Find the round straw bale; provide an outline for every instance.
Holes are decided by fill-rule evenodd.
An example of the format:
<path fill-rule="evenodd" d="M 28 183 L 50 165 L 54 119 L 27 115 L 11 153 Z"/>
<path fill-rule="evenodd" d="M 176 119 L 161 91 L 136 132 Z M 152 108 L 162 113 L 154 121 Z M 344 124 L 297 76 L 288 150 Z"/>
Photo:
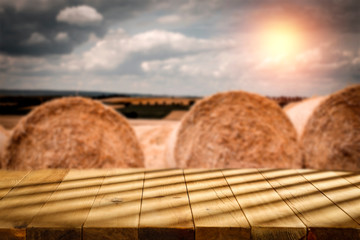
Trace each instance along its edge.
<path fill-rule="evenodd" d="M 273 101 L 257 95 L 240 91 L 232 91 L 234 92 L 219 93 L 204 99 L 195 104 L 182 120 L 181 123 L 170 138 L 168 154 L 168 162 L 174 164 L 178 167 L 223 168 L 265 167 L 272 168 L 300 168 L 302 165 L 301 156 L 296 137 L 296 132 L 291 123 L 279 106 Z"/>
<path fill-rule="evenodd" d="M 347 88 L 331 95 L 323 102 L 318 106 L 306 124 L 301 140 L 301 144 L 304 152 L 304 163 L 306 168 L 321 169 L 346 170 L 360 170 L 360 85 L 355 85 Z"/>
<path fill-rule="evenodd" d="M 97 101 L 80 97 L 69 97 L 50 101 L 37 107 L 20 121 L 14 129 L 9 141 L 5 154 L 5 159 L 6 167 L 10 169 L 31 169 L 54 168 L 77 168 L 81 169 L 88 168 L 136 167 L 144 167 L 144 157 L 140 146 L 133 130 L 125 118 L 111 108 L 104 105 Z"/>
<path fill-rule="evenodd" d="M 9 138 L 10 131 L 7 130 L 0 125 L 0 168 L 2 168 L 4 163 L 3 164 L 4 151 Z"/>
<path fill-rule="evenodd" d="M 303 132 L 305 126 L 308 120 L 316 108 L 316 107 L 320 105 L 320 103 L 326 99 L 326 96 L 315 96 L 317 97 L 312 97 L 296 103 L 292 103 L 291 106 L 285 107 L 284 110 L 287 115 L 293 124 L 297 132 L 298 136 L 298 138 L 300 138 Z"/>

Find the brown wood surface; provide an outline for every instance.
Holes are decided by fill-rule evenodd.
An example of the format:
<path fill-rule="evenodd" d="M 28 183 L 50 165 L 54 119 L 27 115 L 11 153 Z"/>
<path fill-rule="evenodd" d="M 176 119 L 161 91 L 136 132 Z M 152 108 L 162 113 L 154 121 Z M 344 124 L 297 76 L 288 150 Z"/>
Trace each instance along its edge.
<path fill-rule="evenodd" d="M 192 169 L 163 169 L 155 170 L 133 169 L 87 170 L 59 170 L 15 171 L 0 170 L 0 240 L 23 240 L 27 239 L 52 240 L 58 239 L 75 240 L 156 239 L 195 239 L 218 240 L 233 239 L 360 239 L 360 202 L 359 173 L 340 171 L 258 169 L 214 169 L 210 170 Z"/>
<path fill-rule="evenodd" d="M 48 200 L 52 194 L 57 188 L 68 171 L 69 170 L 39 170 L 31 172 L 22 179 L 0 202 L 0 240 L 21 239 L 26 239 L 26 229 L 34 216 L 39 212 L 41 208 Z"/>
<path fill-rule="evenodd" d="M 117 169 L 109 171 L 101 187 L 87 219 L 84 225 L 83 232 L 83 240 L 96 240 L 101 239 L 105 240 L 118 239 L 127 240 L 134 239 L 138 239 L 138 228 L 142 194 L 144 179 L 144 170 L 134 169 Z"/>
<path fill-rule="evenodd" d="M 298 170 L 298 172 L 303 173 L 303 176 L 308 180 L 318 189 L 334 203 L 353 219 L 360 224 L 360 189 L 355 186 L 343 178 L 352 175 L 352 173 L 337 173 L 330 171 L 303 170 Z"/>
<path fill-rule="evenodd" d="M 336 205 L 303 176 L 296 170 L 272 170 L 274 171 L 259 170 L 278 193 L 308 228 L 308 238 L 315 239 L 359 239 L 360 235 L 360 225 L 353 220 L 352 218 Z"/>
<path fill-rule="evenodd" d="M 244 214 L 234 196 L 221 171 L 222 170 L 209 170 L 187 169 L 185 172 L 185 178 L 192 212 L 195 226 L 195 236 L 197 240 L 215 240 L 246 239 L 250 239 L 250 226 Z"/>
<path fill-rule="evenodd" d="M 348 181 L 359 188 L 360 188 L 360 172 L 358 171 L 359 172 L 354 172 L 351 174 L 348 173 L 350 172 L 344 172 L 339 171 L 335 172 L 337 175 L 341 175 L 342 176 Z M 345 173 L 345 177 L 344 175 Z"/>
<path fill-rule="evenodd" d="M 55 240 L 59 239 L 76 240 L 82 240 L 81 232 L 82 226 L 86 219 L 97 195 L 106 174 L 107 174 L 108 170 L 70 170 L 58 187 L 56 192 L 52 195 L 48 201 L 34 218 L 27 229 L 27 239 L 32 240 Z"/>
<path fill-rule="evenodd" d="M 1 199 L 15 186 L 31 171 L 8 171 L 0 169 L 0 199 Z"/>
<path fill-rule="evenodd" d="M 172 170 L 145 172 L 145 178 L 139 226 L 139 240 L 156 240 L 161 239 L 165 240 L 169 239 L 173 240 L 182 239 L 194 239 L 194 229 L 192 217 L 183 172 L 180 168 Z"/>
<path fill-rule="evenodd" d="M 277 193 L 272 187 L 256 169 L 233 169 L 229 170 L 222 170 L 229 184 L 245 214 L 252 228 L 251 229 L 252 239 L 301 239 L 306 237 L 306 227 Z"/>

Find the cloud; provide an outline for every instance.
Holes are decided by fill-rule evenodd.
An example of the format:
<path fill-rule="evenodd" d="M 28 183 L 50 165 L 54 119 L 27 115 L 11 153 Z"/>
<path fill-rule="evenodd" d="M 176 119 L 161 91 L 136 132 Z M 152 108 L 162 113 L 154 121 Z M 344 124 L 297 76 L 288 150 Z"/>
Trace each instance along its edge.
<path fill-rule="evenodd" d="M 33 32 L 35 33 L 32 33 L 30 37 L 24 42 L 24 45 L 36 45 L 46 43 L 50 42 L 49 41 L 45 36 L 37 32 Z"/>
<path fill-rule="evenodd" d="M 85 26 L 97 24 L 103 20 L 103 16 L 95 9 L 92 7 L 85 5 L 80 5 L 82 6 L 71 7 L 67 7 L 64 9 L 62 9 L 56 17 L 57 22 L 64 22 L 70 24 L 81 26 Z"/>
<path fill-rule="evenodd" d="M 170 24 L 177 23 L 181 21 L 181 17 L 178 15 L 173 14 L 171 15 L 166 15 L 158 18 L 157 21 L 158 23 L 163 24 Z"/>
<path fill-rule="evenodd" d="M 55 38 L 55 41 L 60 42 L 65 42 L 69 40 L 69 38 L 68 33 L 64 32 L 60 32 L 55 36 L 54 40 Z"/>
<path fill-rule="evenodd" d="M 135 31 L 144 31 L 160 27 L 168 29 L 176 24 L 176 31 L 202 37 L 215 35 L 219 33 L 243 32 L 254 30 L 256 23 L 275 18 L 283 18 L 287 17 L 306 25 L 306 31 L 313 33 L 318 33 L 323 31 L 360 33 L 359 17 L 360 13 L 360 5 L 357 0 L 330 1 L 326 0 L 295 0 L 291 1 L 285 0 L 226 0 L 222 1 L 214 0 L 193 0 L 189 1 L 165 0 L 154 0 L 150 1 L 136 0 L 109 0 L 105 1 L 91 0 L 71 0 L 67 1 L 59 0 L 0 0 L 1 21 L 5 23 L 0 29 L 0 34 L 2 38 L 0 42 L 0 52 L 12 55 L 26 55 L 41 56 L 51 54 L 68 54 L 76 47 L 87 41 L 89 34 L 93 33 L 101 39 L 111 27 L 118 26 Z M 34 31 L 40 33 L 48 39 L 55 39 L 58 32 L 67 32 L 70 41 L 49 41 L 47 47 L 35 48 L 23 44 Z M 143 18 L 142 22 L 137 22 L 139 18 Z M 134 22 L 131 27 L 128 22 Z M 69 18 L 64 17 L 69 14 Z"/>
<path fill-rule="evenodd" d="M 154 0 L 150 1 L 136 0 L 109 0 L 105 1 L 93 0 L 0 0 L 0 20 L 5 23 L 0 27 L 0 83 L 2 87 L 69 88 L 112 90 L 117 88 L 125 92 L 205 95 L 220 91 L 239 89 L 256 92 L 266 95 L 294 94 L 303 95 L 328 93 L 349 83 L 360 83 L 359 15 L 360 7 L 357 0 L 330 1 L 326 0 L 266 0 L 199 0 L 177 1 Z M 307 44 L 301 52 L 291 58 L 264 56 L 256 43 L 255 32 L 261 24 L 274 19 L 294 21 L 304 32 Z M 80 6 L 86 6 L 93 10 L 81 20 L 81 11 L 75 11 Z M 72 17 L 56 19 L 66 11 Z"/>
<path fill-rule="evenodd" d="M 74 48 L 86 42 L 90 35 L 94 34 L 99 38 L 103 37 L 111 26 L 120 22 L 131 18 L 137 15 L 157 6 L 150 1 L 136 0 L 108 0 L 104 1 L 92 0 L 71 0 L 67 1 L 59 0 L 0 0 L 0 7 L 2 11 L 0 15 L 1 22 L 6 23 L 1 25 L 0 32 L 1 39 L 0 44 L 0 53 L 3 53 L 15 56 L 43 56 L 57 54 L 68 54 L 72 52 Z M 50 40 L 46 46 L 39 47 L 23 44 L 34 31 L 40 33 L 45 37 Z M 70 24 L 66 22 L 57 21 L 57 15 L 63 20 L 68 21 L 59 16 L 62 10 L 68 9 L 69 10 L 84 5 L 89 7 L 84 12 L 74 11 L 78 13 L 71 16 Z M 59 32 L 67 32 L 69 39 L 68 41 L 56 41 L 55 38 Z M 91 15 L 82 16 L 80 15 L 85 12 Z M 155 2 L 164 0 L 154 0 Z M 89 8 L 97 10 L 92 11 Z M 76 24 L 85 24 L 80 26 Z M 99 21 L 100 17 L 103 20 Z"/>
<path fill-rule="evenodd" d="M 75 59 L 69 63 L 69 69 L 77 69 L 82 68 L 86 70 L 106 70 L 115 69 L 125 61 L 131 57 L 152 58 L 170 58 L 168 57 L 184 54 L 189 54 L 204 51 L 215 51 L 222 48 L 230 47 L 235 44 L 233 41 L 221 39 L 211 40 L 188 37 L 179 33 L 160 30 L 153 30 L 129 36 L 121 29 L 110 31 L 105 37 L 104 39 L 98 41 L 95 46 L 88 51 L 84 53 L 80 59 Z"/>
<path fill-rule="evenodd" d="M 38 12 L 42 12 L 50 10 L 52 8 L 57 5 L 60 5 L 63 0 L 34 0 L 30 1 L 26 0 L 1 0 L 0 3 L 0 7 L 2 6 L 6 8 L 11 8 L 17 10 L 15 11 L 21 14 L 22 13 L 32 11 Z"/>

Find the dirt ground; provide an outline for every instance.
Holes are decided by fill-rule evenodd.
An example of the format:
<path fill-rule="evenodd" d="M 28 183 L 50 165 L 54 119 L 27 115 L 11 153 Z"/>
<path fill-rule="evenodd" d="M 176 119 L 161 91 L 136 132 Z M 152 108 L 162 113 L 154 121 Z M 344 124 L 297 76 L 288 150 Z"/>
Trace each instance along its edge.
<path fill-rule="evenodd" d="M 165 158 L 166 145 L 168 138 L 172 132 L 179 123 L 179 121 L 175 121 L 157 120 L 158 121 L 150 120 L 152 121 L 143 120 L 141 121 L 136 121 L 136 126 L 132 120 L 131 122 L 133 127 L 135 131 L 144 153 L 145 157 L 145 168 L 162 168 L 169 167 Z"/>

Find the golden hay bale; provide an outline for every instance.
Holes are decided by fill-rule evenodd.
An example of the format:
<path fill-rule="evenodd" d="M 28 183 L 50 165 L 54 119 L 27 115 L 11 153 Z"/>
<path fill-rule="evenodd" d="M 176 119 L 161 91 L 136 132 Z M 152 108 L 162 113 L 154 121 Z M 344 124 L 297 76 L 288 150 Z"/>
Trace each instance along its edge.
<path fill-rule="evenodd" d="M 7 130 L 0 125 L 0 168 L 2 167 L 3 163 L 3 156 L 6 145 L 9 138 L 10 131 Z"/>
<path fill-rule="evenodd" d="M 166 160 L 165 155 L 165 145 L 167 140 L 169 136 L 173 130 L 179 123 L 174 121 L 162 121 L 165 122 L 161 125 L 148 125 L 134 126 L 135 131 L 145 155 L 145 168 L 164 168 L 169 167 Z"/>
<path fill-rule="evenodd" d="M 319 106 L 326 98 L 326 96 L 317 96 L 319 97 L 315 97 L 309 98 L 299 102 L 291 104 L 291 106 L 285 107 L 284 110 L 287 115 L 293 124 L 297 132 L 298 136 L 298 138 L 300 138 L 303 132 L 305 126 L 308 120 L 318 105 Z"/>
<path fill-rule="evenodd" d="M 5 155 L 5 159 L 6 167 L 10 169 L 30 169 L 53 168 L 101 168 L 124 167 L 143 167 L 143 163 L 144 159 L 142 151 L 133 130 L 125 118 L 109 107 L 104 106 L 100 102 L 79 97 L 68 97 L 54 100 L 46 103 L 36 108 L 19 122 L 13 131 Z"/>
<path fill-rule="evenodd" d="M 306 125 L 301 140 L 301 144 L 303 148 L 305 165 L 307 168 L 322 169 L 347 170 L 353 171 L 360 170 L 360 85 L 355 85 L 347 88 L 331 95 L 321 104 L 315 110 Z"/>
<path fill-rule="evenodd" d="M 204 99 L 195 104 L 188 113 L 182 120 L 180 125 L 174 132 L 169 141 L 167 153 L 169 163 L 181 167 L 221 168 L 228 167 L 233 168 L 254 167 L 288 168 L 301 168 L 302 164 L 300 151 L 297 142 L 295 129 L 280 107 L 273 101 L 257 95 L 235 90 L 234 92 L 220 93 Z"/>

